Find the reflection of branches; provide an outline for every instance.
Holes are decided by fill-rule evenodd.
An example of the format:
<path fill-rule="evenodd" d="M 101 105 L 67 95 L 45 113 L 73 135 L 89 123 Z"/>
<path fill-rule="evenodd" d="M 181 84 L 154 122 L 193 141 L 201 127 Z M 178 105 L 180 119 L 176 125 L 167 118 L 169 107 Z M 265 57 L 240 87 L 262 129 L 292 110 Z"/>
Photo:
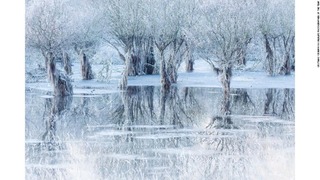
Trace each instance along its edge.
<path fill-rule="evenodd" d="M 81 107 L 83 115 L 86 116 L 89 114 L 88 102 L 89 98 L 87 97 L 81 97 L 81 105 L 82 109 Z"/>
<path fill-rule="evenodd" d="M 42 142 L 35 146 L 31 145 L 26 146 L 26 153 L 30 162 L 41 165 L 48 165 L 48 168 L 38 167 L 32 167 L 27 169 L 28 171 L 32 171 L 33 175 L 35 175 L 39 177 L 66 177 L 67 173 L 64 168 L 61 169 L 54 166 L 60 163 L 59 160 L 65 155 L 63 154 L 56 152 L 65 148 L 62 144 L 58 142 L 57 126 L 58 122 L 61 118 L 68 110 L 71 104 L 72 100 L 72 96 L 56 96 L 54 97 L 45 99 L 44 119 L 45 125 L 45 131 L 42 135 Z M 33 152 L 35 147 L 39 152 Z M 30 179 L 34 179 L 34 176 Z M 30 174 L 30 172 L 27 173 Z"/>
<path fill-rule="evenodd" d="M 264 114 L 269 114 L 276 115 L 282 117 L 287 117 L 291 115 L 294 115 L 294 89 L 268 89 L 266 93 L 266 100 L 264 108 Z M 280 100 L 283 99 L 283 101 Z"/>
<path fill-rule="evenodd" d="M 129 87 L 128 86 L 127 91 L 125 91 L 122 97 L 123 99 L 124 108 L 125 112 L 125 117 L 128 124 L 131 125 L 138 119 L 139 114 L 142 114 L 141 105 L 141 87 Z"/>
<path fill-rule="evenodd" d="M 112 114 L 112 119 L 115 120 L 116 120 L 116 124 L 124 124 L 123 119 L 124 121 L 124 114 L 125 110 L 124 105 L 119 103 L 116 107 Z"/>
<path fill-rule="evenodd" d="M 245 89 L 236 89 L 235 92 L 235 94 L 237 94 L 234 98 L 234 102 L 237 102 L 247 105 L 251 104 L 249 105 L 255 106 L 250 97 L 248 94 L 247 90 Z"/>
<path fill-rule="evenodd" d="M 284 92 L 284 100 L 282 106 L 282 110 L 281 117 L 286 117 L 290 119 L 294 119 L 294 90 L 292 89 L 285 89 Z"/>
<path fill-rule="evenodd" d="M 224 129 L 236 129 L 239 127 L 234 126 L 230 116 L 215 116 L 213 117 L 212 117 L 210 122 L 209 123 L 206 127 L 207 128 Z"/>
<path fill-rule="evenodd" d="M 43 114 L 43 119 L 45 119 L 48 113 L 49 114 L 50 114 L 52 103 L 52 99 L 50 98 L 46 98 L 45 101 L 45 108 Z"/>
<path fill-rule="evenodd" d="M 163 125 L 164 123 L 164 119 L 166 106 L 166 102 L 168 95 L 169 91 L 166 88 L 162 87 L 161 90 L 160 106 L 160 112 L 159 119 L 160 125 Z"/>
<path fill-rule="evenodd" d="M 160 114 L 159 118 L 160 122 L 164 123 L 164 117 L 166 116 L 171 121 L 170 124 L 175 125 L 179 127 L 183 127 L 185 122 L 186 124 L 188 120 L 189 122 L 193 122 L 193 118 L 191 116 L 195 112 L 200 110 L 201 109 L 200 104 L 199 104 L 197 99 L 195 98 L 193 93 L 193 89 L 189 88 L 184 88 L 182 92 L 181 97 L 178 88 L 173 86 L 168 89 L 164 89 L 164 88 L 161 89 L 160 110 Z M 165 115 L 166 107 L 167 105 L 168 107 L 167 115 Z"/>
<path fill-rule="evenodd" d="M 174 109 L 175 112 L 173 113 L 180 113 L 173 118 L 178 122 L 179 127 L 183 127 L 180 114 L 185 116 L 186 120 L 188 120 L 191 122 L 193 122 L 193 120 L 186 110 L 188 109 L 192 110 L 197 111 L 200 109 L 200 106 L 198 102 L 194 96 L 192 89 L 186 88 L 184 88 L 184 99 L 181 98 L 177 92 L 177 88 L 175 88 L 175 92 L 174 103 L 170 104 L 174 107 L 178 107 L 180 109 Z M 188 96 L 189 102 L 185 99 L 187 99 Z"/>
<path fill-rule="evenodd" d="M 121 92 L 121 99 L 113 101 L 116 106 L 111 114 L 111 118 L 114 122 L 114 123 L 118 124 L 120 129 L 125 128 L 126 131 L 133 131 L 134 127 L 131 125 L 137 125 L 142 124 L 151 123 L 155 115 L 154 110 L 154 87 L 146 87 L 128 86 L 125 91 Z M 127 138 L 128 141 L 133 141 L 132 134 L 129 134 Z M 151 116 L 151 121 L 150 119 Z"/>
<path fill-rule="evenodd" d="M 266 98 L 267 98 L 265 103 L 264 110 L 264 114 L 271 114 L 275 115 L 276 114 L 275 109 L 275 100 L 274 102 L 273 97 L 274 95 L 276 90 L 274 89 L 268 89 L 266 94 Z M 273 112 L 270 112 L 271 111 Z"/>
<path fill-rule="evenodd" d="M 80 94 L 81 96 L 76 98 L 77 101 L 68 114 L 71 118 L 69 118 L 66 125 L 69 125 L 74 126 L 75 124 L 81 126 L 86 126 L 88 122 L 92 123 L 96 123 L 98 124 L 102 123 L 101 120 L 103 121 L 105 120 L 103 115 L 99 114 L 109 113 L 108 108 L 111 100 L 109 95 L 104 96 L 100 97 L 89 97 L 88 94 Z M 118 107 L 112 107 L 114 108 L 112 109 L 116 108 Z"/>
<path fill-rule="evenodd" d="M 199 103 L 194 94 L 194 89 L 192 88 L 186 87 L 184 88 L 183 89 L 184 95 L 184 99 L 183 99 L 185 107 L 189 109 L 192 109 L 196 111 L 201 109 L 200 103 Z"/>
<path fill-rule="evenodd" d="M 166 108 L 166 105 L 168 102 L 169 108 L 167 109 L 172 111 L 172 123 L 173 125 L 177 125 L 179 122 L 178 118 L 179 120 L 178 112 L 176 108 L 177 106 L 175 98 L 177 98 L 177 88 L 175 87 L 170 87 L 169 89 L 163 88 L 161 88 L 161 96 L 160 103 L 161 109 L 159 118 L 160 122 L 160 124 L 164 124 L 164 120 Z"/>
<path fill-rule="evenodd" d="M 233 100 L 232 107 L 235 108 L 240 109 L 240 112 L 244 112 L 250 110 L 250 107 L 254 109 L 255 109 L 256 106 L 255 105 L 251 99 L 246 89 L 236 89 L 234 93 L 237 95 L 233 96 Z"/>
<path fill-rule="evenodd" d="M 159 114 L 157 115 L 154 109 L 154 101 L 155 95 L 153 86 L 145 87 L 133 87 L 129 86 L 126 91 L 122 92 L 122 103 L 118 104 L 112 114 L 112 119 L 118 124 L 122 126 L 124 125 L 145 124 L 151 124 L 155 123 L 154 118 L 158 116 L 159 124 L 164 125 L 167 119 L 169 124 L 180 126 L 178 127 L 183 127 L 183 120 L 193 121 L 191 114 L 192 114 L 200 109 L 200 105 L 197 100 L 194 96 L 191 90 L 186 90 L 189 92 L 186 94 L 181 94 L 186 96 L 180 96 L 179 92 L 177 87 L 172 87 L 168 89 L 163 88 L 160 90 L 159 109 Z"/>
<path fill-rule="evenodd" d="M 154 86 L 148 86 L 144 88 L 145 97 L 146 97 L 148 105 L 148 107 L 150 114 L 150 118 L 153 119 L 154 119 L 155 115 L 154 110 Z"/>
<path fill-rule="evenodd" d="M 243 137 L 234 136 L 232 132 L 224 131 L 207 131 L 206 133 L 207 135 L 211 135 L 213 137 L 201 139 L 201 142 L 204 143 L 208 144 L 217 151 L 223 152 L 231 154 L 235 152 L 242 153 L 244 153 L 245 149 L 245 145 L 243 141 Z M 220 121 L 220 123 L 224 122 L 223 123 L 221 127 L 226 128 L 225 124 L 229 124 L 229 129 L 234 128 L 236 127 L 232 127 L 231 117 L 222 117 L 218 116 L 213 118 L 215 122 Z M 209 129 L 216 128 L 215 123 L 211 123 L 205 128 Z"/>
<path fill-rule="evenodd" d="M 171 87 L 170 92 L 171 90 L 170 96 L 169 107 L 172 111 L 172 125 L 179 126 L 181 129 L 183 126 L 181 121 L 180 112 L 185 115 L 187 114 L 185 113 L 181 103 L 180 98 L 178 95 L 177 91 L 177 87 Z M 177 109 L 178 107 L 180 110 L 180 111 Z"/>
<path fill-rule="evenodd" d="M 56 133 L 56 123 L 60 116 L 64 111 L 64 110 L 68 109 L 72 101 L 72 97 L 70 96 L 55 96 L 53 100 L 50 99 L 46 100 L 46 105 L 47 107 L 51 107 L 50 112 L 48 112 L 48 116 L 46 117 L 45 118 L 46 131 L 45 132 L 42 136 L 43 142 L 44 140 L 45 145 L 48 145 L 48 150 L 55 150 L 56 145 L 57 146 L 56 142 L 57 138 Z"/>

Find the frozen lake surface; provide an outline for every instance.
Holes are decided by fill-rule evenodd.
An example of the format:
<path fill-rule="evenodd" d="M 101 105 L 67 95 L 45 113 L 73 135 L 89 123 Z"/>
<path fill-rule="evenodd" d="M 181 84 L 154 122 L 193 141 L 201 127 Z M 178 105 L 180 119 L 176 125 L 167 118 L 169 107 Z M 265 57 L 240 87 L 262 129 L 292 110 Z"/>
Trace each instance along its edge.
<path fill-rule="evenodd" d="M 97 82 L 94 87 L 87 87 L 84 82 L 75 82 L 75 95 L 71 97 L 59 98 L 51 96 L 45 86 L 40 86 L 41 83 L 30 83 L 26 85 L 26 139 L 25 143 L 26 165 L 26 179 L 156 179 L 288 179 L 294 179 L 295 135 L 294 97 L 295 92 L 292 87 L 279 88 L 233 88 L 231 94 L 231 105 L 230 126 L 224 127 L 219 126 L 219 121 L 214 119 L 221 116 L 220 111 L 222 96 L 222 88 L 214 87 L 187 87 L 183 85 L 178 85 L 171 88 L 169 92 L 164 92 L 157 86 L 130 86 L 127 91 L 119 91 L 115 88 L 101 87 Z M 136 77 L 132 77 L 129 84 L 134 85 Z"/>

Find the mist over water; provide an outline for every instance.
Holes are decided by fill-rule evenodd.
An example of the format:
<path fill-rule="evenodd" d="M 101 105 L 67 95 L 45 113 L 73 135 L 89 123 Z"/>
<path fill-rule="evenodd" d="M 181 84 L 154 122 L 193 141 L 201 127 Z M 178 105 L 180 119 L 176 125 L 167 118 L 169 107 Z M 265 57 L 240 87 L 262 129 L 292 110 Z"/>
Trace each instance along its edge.
<path fill-rule="evenodd" d="M 60 98 L 49 96 L 39 92 L 26 91 L 26 139 L 25 144 L 26 164 L 26 179 L 154 179 L 294 179 L 295 133 L 294 98 L 295 93 L 294 89 L 231 89 L 231 114 L 228 118 L 228 126 L 220 126 L 222 90 L 218 88 L 183 88 L 173 87 L 167 92 L 162 91 L 159 87 L 149 86 L 131 86 L 126 91 L 106 94 L 78 94 L 71 97 Z"/>

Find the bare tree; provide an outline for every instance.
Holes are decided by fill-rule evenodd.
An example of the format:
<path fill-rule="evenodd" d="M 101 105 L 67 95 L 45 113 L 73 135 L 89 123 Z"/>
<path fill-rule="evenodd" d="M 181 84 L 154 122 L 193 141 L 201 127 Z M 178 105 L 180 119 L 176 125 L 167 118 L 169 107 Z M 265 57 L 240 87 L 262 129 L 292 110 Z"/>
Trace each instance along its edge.
<path fill-rule="evenodd" d="M 295 33 L 294 29 L 295 25 L 294 20 L 294 2 L 289 0 L 284 1 L 276 0 L 272 1 L 260 0 L 256 1 L 257 5 L 256 13 L 257 15 L 257 19 L 264 42 L 266 51 L 266 69 L 271 76 L 278 74 L 290 75 L 294 61 L 294 45 Z"/>
<path fill-rule="evenodd" d="M 81 72 L 83 80 L 89 80 L 94 78 L 93 73 L 91 69 L 91 64 L 90 59 L 96 54 L 96 50 L 99 46 L 102 38 L 105 32 L 104 30 L 105 26 L 102 20 L 103 14 L 103 10 L 98 2 L 92 1 L 83 0 L 75 1 L 71 0 L 68 5 L 69 7 L 69 13 L 72 17 L 72 21 L 69 26 L 70 26 L 69 30 L 73 36 L 70 36 L 68 42 L 69 47 L 73 49 L 79 57 L 79 61 L 81 65 Z"/>
<path fill-rule="evenodd" d="M 123 77 L 120 83 L 120 88 L 127 88 L 127 79 L 129 75 L 138 75 L 143 73 L 143 65 L 142 65 L 145 60 L 146 51 L 150 47 L 145 47 L 149 39 L 146 35 L 146 28 L 145 19 L 147 15 L 147 11 L 145 1 L 139 0 L 135 1 L 129 0 L 104 0 L 102 1 L 104 8 L 104 19 L 106 26 L 105 28 L 108 35 L 104 37 L 104 40 L 110 44 L 118 52 L 120 57 L 125 63 L 125 68 L 123 73 Z"/>
<path fill-rule="evenodd" d="M 66 13 L 66 9 L 65 2 L 61 0 L 49 1 L 51 0 L 46 0 L 42 1 L 28 1 L 26 4 L 26 46 L 35 48 L 40 50 L 45 60 L 44 67 L 47 68 L 48 59 L 47 58 L 47 53 L 51 52 L 57 56 L 61 51 L 66 43 L 67 37 L 70 35 L 66 27 L 70 20 Z"/>
<path fill-rule="evenodd" d="M 254 8 L 254 4 L 250 1 L 242 2 L 225 1 L 217 0 L 210 4 L 210 3 L 202 7 L 202 11 L 204 19 L 202 20 L 199 31 L 198 51 L 200 51 L 200 55 L 210 64 L 220 77 L 223 89 L 223 102 L 222 111 L 224 115 L 230 114 L 230 86 L 232 74 L 232 70 L 234 66 L 239 60 L 238 58 L 242 56 L 243 52 L 251 38 L 255 27 L 251 18 L 250 19 L 250 14 Z"/>
<path fill-rule="evenodd" d="M 153 12 L 150 18 L 151 30 L 155 38 L 155 43 L 160 55 L 160 77 L 162 86 L 168 89 L 172 83 L 176 83 L 178 76 L 177 71 L 181 64 L 182 60 L 183 51 L 182 47 L 184 46 L 187 36 L 189 27 L 187 23 L 188 18 L 192 16 L 193 11 L 192 11 L 195 5 L 194 1 L 190 1 L 186 2 L 181 0 L 174 1 L 154 1 L 153 6 L 155 10 Z"/>

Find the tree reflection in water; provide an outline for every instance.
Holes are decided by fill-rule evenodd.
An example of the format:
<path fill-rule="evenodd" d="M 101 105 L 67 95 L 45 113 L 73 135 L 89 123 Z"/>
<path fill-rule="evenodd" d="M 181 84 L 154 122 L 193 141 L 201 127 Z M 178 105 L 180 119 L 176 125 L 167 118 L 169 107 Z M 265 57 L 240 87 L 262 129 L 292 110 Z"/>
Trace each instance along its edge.
<path fill-rule="evenodd" d="M 57 129 L 56 125 L 60 118 L 63 114 L 65 110 L 68 110 L 72 101 L 72 96 L 54 96 L 53 99 L 49 98 L 46 99 L 46 108 L 50 109 L 49 110 L 45 116 L 44 114 L 44 119 L 46 130 L 44 134 L 42 135 L 43 145 L 48 147 L 49 151 L 53 150 L 57 147 L 60 147 L 57 143 L 58 138 L 56 134 Z"/>
<path fill-rule="evenodd" d="M 45 98 L 44 108 L 42 120 L 43 120 L 45 126 L 45 132 L 39 132 L 41 135 L 41 140 L 39 143 L 27 145 L 26 148 L 26 160 L 33 162 L 35 167 L 31 169 L 34 174 L 37 174 L 37 176 L 28 176 L 30 172 L 30 169 L 26 168 L 26 179 L 37 179 L 40 177 L 44 179 L 63 179 L 67 178 L 67 171 L 65 168 L 57 166 L 57 164 L 63 163 L 65 159 L 65 155 L 60 152 L 66 150 L 66 146 L 64 142 L 60 138 L 60 137 L 57 133 L 58 129 L 57 127 L 57 123 L 61 123 L 63 117 L 70 109 L 72 101 L 72 96 L 55 96 L 51 98 Z"/>
<path fill-rule="evenodd" d="M 44 100 L 27 94 L 27 102 L 31 103 L 26 109 L 32 113 L 26 113 L 26 141 L 39 138 L 40 142 L 37 147 L 31 142 L 26 143 L 26 179 L 69 179 L 85 178 L 90 179 L 168 179 L 173 176 L 184 180 L 193 177 L 200 179 L 224 179 L 231 177 L 238 179 L 244 179 L 268 177 L 274 177 L 272 171 L 266 177 L 254 173 L 259 170 L 264 172 L 263 167 L 279 172 L 272 168 L 276 159 L 282 158 L 281 167 L 287 167 L 282 172 L 292 173 L 291 165 L 294 152 L 286 150 L 294 148 L 294 94 L 294 89 L 231 89 L 229 115 L 224 114 L 221 110 L 223 99 L 220 88 L 181 88 L 173 86 L 167 90 L 152 86 L 144 87 L 130 87 L 125 91 L 96 96 L 78 95 L 70 99 L 48 98 Z M 217 123 L 212 122 L 222 122 L 221 126 Z M 45 127 L 41 122 L 45 121 Z"/>

